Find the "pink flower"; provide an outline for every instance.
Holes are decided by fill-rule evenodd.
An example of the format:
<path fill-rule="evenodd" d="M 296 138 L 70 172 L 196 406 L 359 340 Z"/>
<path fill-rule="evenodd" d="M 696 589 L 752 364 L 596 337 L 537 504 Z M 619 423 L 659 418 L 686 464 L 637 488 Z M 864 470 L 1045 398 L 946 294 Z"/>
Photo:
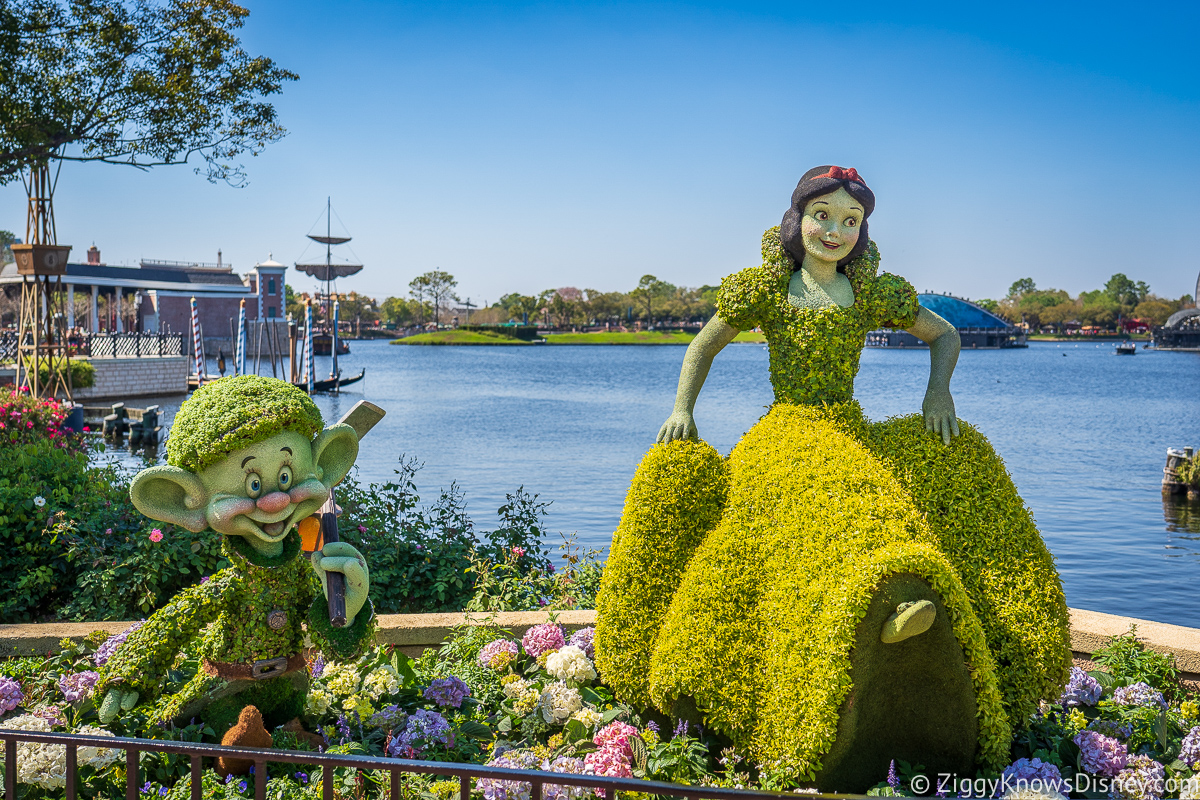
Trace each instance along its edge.
<path fill-rule="evenodd" d="M 358 531 L 363 534 L 367 533 L 367 529 L 364 525 L 359 525 L 358 527 Z"/>
<path fill-rule="evenodd" d="M 526 549 L 516 546 L 512 546 L 511 551 L 512 555 L 516 558 L 522 558 L 526 553 Z"/>
<path fill-rule="evenodd" d="M 522 644 L 527 654 L 535 658 L 547 652 L 556 651 L 565 645 L 565 638 L 562 630 L 556 623 L 545 623 L 540 625 L 534 626 L 527 631 L 522 639 Z"/>
<path fill-rule="evenodd" d="M 157 529 L 153 529 L 149 536 L 150 540 L 156 543 L 162 541 L 163 537 L 161 530 L 156 528 Z"/>
<path fill-rule="evenodd" d="M 593 741 L 602 750 L 608 750 L 618 753 L 627 760 L 632 758 L 633 752 L 629 742 L 630 738 L 638 736 L 638 732 L 635 727 L 626 723 L 615 721 L 601 729 L 595 734 Z"/>

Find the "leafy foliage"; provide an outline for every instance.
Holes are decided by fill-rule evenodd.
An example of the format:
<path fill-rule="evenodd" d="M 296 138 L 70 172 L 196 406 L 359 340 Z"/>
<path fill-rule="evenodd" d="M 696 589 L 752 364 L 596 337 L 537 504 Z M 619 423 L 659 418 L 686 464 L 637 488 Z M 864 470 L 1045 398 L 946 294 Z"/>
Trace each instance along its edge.
<path fill-rule="evenodd" d="M 6 184 L 25 168 L 54 158 L 126 164 L 142 168 L 187 162 L 193 155 L 203 158 L 208 179 L 242 183 L 245 177 L 235 159 L 244 152 L 254 155 L 286 133 L 276 120 L 275 108 L 262 100 L 298 76 L 275 65 L 268 57 L 247 55 L 235 33 L 250 12 L 228 0 L 21 0 L 4 5 L 0 18 L 0 181 Z"/>
<path fill-rule="evenodd" d="M 1107 644 L 1093 654 L 1092 659 L 1112 676 L 1114 686 L 1126 686 L 1141 682 L 1160 688 L 1171 699 L 1179 699 L 1183 696 L 1179 673 L 1173 655 L 1160 653 L 1150 650 L 1136 636 L 1136 626 L 1131 626 L 1129 632 L 1123 635 L 1112 637 Z"/>

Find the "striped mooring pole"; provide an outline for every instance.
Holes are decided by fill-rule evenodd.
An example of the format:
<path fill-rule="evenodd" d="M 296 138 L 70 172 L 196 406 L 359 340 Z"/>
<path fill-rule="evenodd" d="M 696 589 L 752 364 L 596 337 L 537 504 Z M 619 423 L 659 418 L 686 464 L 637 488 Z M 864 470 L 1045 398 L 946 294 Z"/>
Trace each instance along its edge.
<path fill-rule="evenodd" d="M 333 319 L 331 345 L 332 362 L 331 375 L 334 381 L 334 394 L 339 393 L 338 347 L 339 319 L 340 306 L 336 294 L 333 303 Z"/>
<path fill-rule="evenodd" d="M 240 375 L 245 373 L 246 339 L 246 312 L 245 301 L 243 298 L 240 302 L 238 321 L 235 363 L 235 372 Z"/>
<path fill-rule="evenodd" d="M 194 355 L 197 378 L 197 388 L 203 385 L 205 374 L 204 362 L 205 362 L 200 333 L 200 325 L 196 298 L 193 296 L 190 301 L 192 332 Z"/>
<path fill-rule="evenodd" d="M 311 394 L 314 390 L 314 342 L 312 305 L 310 300 L 306 305 L 306 363 L 307 391 Z"/>

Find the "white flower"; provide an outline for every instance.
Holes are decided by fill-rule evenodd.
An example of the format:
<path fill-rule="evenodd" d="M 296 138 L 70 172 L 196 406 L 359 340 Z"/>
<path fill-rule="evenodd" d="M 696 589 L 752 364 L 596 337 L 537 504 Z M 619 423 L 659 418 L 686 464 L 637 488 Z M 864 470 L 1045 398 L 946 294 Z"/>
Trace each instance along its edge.
<path fill-rule="evenodd" d="M 43 508 L 46 504 L 46 500 L 41 496 L 36 496 L 33 500 L 34 504 L 39 508 Z"/>
<path fill-rule="evenodd" d="M 66 749 L 64 745 L 20 742 L 17 750 L 18 768 L 17 780 L 22 783 L 36 785 L 49 790 L 65 787 L 66 767 Z M 101 769 L 115 762 L 120 754 L 119 750 L 82 745 L 77 752 L 79 766 L 89 765 Z M 26 714 L 3 722 L 3 728 L 36 732 L 49 732 L 51 728 L 47 721 L 31 714 Z M 113 737 L 112 733 L 93 726 L 87 726 L 76 732 L 81 735 Z M 0 742 L 0 754 L 4 747 Z"/>
<path fill-rule="evenodd" d="M 1180 780 L 1180 800 L 1200 800 L 1200 776 L 1194 776 L 1190 778 Z"/>
<path fill-rule="evenodd" d="M 573 714 L 571 719 L 581 722 L 586 728 L 595 728 L 602 722 L 602 713 L 589 706 L 581 709 Z"/>
<path fill-rule="evenodd" d="M 557 679 L 564 681 L 572 681 L 578 683 L 595 679 L 597 675 L 593 665 L 581 648 L 574 645 L 566 645 L 548 656 L 546 662 L 546 670 Z"/>
<path fill-rule="evenodd" d="M 309 693 L 307 698 L 305 711 L 308 716 L 315 717 L 319 717 L 327 712 L 331 704 L 331 697 L 329 693 L 322 689 L 318 688 L 314 688 Z"/>
<path fill-rule="evenodd" d="M 391 665 L 386 665 L 376 669 L 366 676 L 363 682 L 363 691 L 373 700 L 378 700 L 385 694 L 391 695 L 397 693 L 400 688 L 399 675 Z"/>
<path fill-rule="evenodd" d="M 570 717 L 582 707 L 582 697 L 578 690 L 568 686 L 564 683 L 559 682 L 547 685 L 540 695 L 540 705 L 542 716 L 547 723 L 561 725 L 567 722 Z"/>
<path fill-rule="evenodd" d="M 524 695 L 532 684 L 524 679 L 516 678 L 515 679 L 504 683 L 503 688 L 506 697 L 511 700 L 516 699 Z"/>
<path fill-rule="evenodd" d="M 1067 800 L 1064 795 L 1050 788 L 1014 787 L 1007 790 L 1001 800 Z"/>
<path fill-rule="evenodd" d="M 77 761 L 80 766 L 87 765 L 99 770 L 116 762 L 121 755 L 121 750 L 114 748 L 106 748 L 91 746 L 80 746 L 77 751 Z M 75 732 L 80 735 L 96 736 L 113 738 L 115 735 L 111 732 L 89 724 Z M 64 771 L 65 769 L 65 751 L 64 753 Z"/>
<path fill-rule="evenodd" d="M 329 690 L 337 696 L 347 696 L 356 692 L 359 687 L 359 676 L 356 670 L 350 666 L 333 664 L 326 667 L 322 676 Z"/>

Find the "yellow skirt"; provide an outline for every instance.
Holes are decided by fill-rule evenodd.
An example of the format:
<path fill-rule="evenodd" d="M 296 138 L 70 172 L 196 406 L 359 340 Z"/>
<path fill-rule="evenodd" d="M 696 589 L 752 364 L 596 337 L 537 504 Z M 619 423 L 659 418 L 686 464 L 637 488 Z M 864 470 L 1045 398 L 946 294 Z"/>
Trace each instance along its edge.
<path fill-rule="evenodd" d="M 1070 665 L 1067 609 L 1054 563 L 1000 459 L 983 436 L 965 423 L 949 448 L 927 431 L 918 415 L 869 424 L 856 403 L 820 407 L 778 404 L 746 434 L 726 460 L 703 442 L 678 442 L 652 447 L 635 474 L 610 553 L 597 606 L 596 654 L 601 674 L 623 700 L 682 716 L 693 713 L 778 773 L 828 789 L 860 790 L 882 779 L 891 757 L 960 770 L 966 757 L 979 766 L 999 766 L 1007 755 L 1012 726 L 1032 713 L 1040 699 L 1057 699 Z M 881 644 L 878 631 L 900 601 L 933 601 L 938 620 L 929 632 L 897 644 Z"/>

